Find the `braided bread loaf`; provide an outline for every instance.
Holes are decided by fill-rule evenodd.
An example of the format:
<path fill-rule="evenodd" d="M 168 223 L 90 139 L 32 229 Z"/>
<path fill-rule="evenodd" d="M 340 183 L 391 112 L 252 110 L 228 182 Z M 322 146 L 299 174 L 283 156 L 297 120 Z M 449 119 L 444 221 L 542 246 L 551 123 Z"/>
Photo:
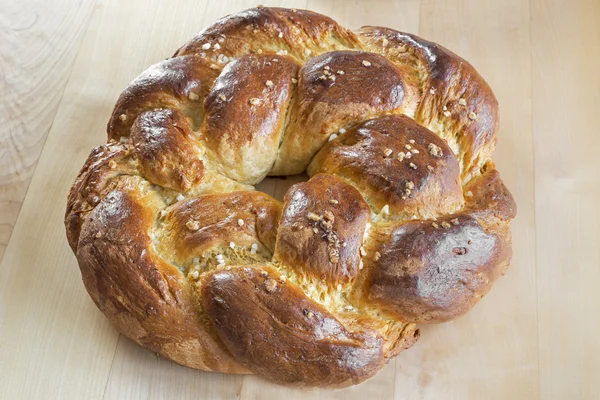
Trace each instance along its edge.
<path fill-rule="evenodd" d="M 87 290 L 98 307 L 125 336 L 169 359 L 192 368 L 233 373 L 255 373 L 278 383 L 299 386 L 341 387 L 364 381 L 420 336 L 415 324 L 447 321 L 468 311 L 487 291 L 507 266 L 511 255 L 509 222 L 517 208 L 490 158 L 496 142 L 497 102 L 487 84 L 467 62 L 436 44 L 388 28 L 366 27 L 351 33 L 327 17 L 308 11 L 260 7 L 223 18 L 200 33 L 172 57 L 149 68 L 121 94 L 108 125 L 108 143 L 93 150 L 70 191 L 65 221 L 69 243 L 76 255 Z M 291 175 L 307 171 L 311 179 L 293 186 L 281 202 L 252 188 L 268 175 Z"/>

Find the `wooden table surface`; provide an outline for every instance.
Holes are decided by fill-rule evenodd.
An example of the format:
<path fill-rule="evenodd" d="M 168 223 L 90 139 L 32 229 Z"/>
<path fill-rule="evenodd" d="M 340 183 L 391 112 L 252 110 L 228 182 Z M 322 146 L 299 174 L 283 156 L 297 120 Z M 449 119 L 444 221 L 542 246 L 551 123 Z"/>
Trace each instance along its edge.
<path fill-rule="evenodd" d="M 405 399 L 600 399 L 600 135 L 598 131 L 600 112 L 600 1 L 533 0 L 275 1 L 264 4 L 308 8 L 330 15 L 350 29 L 369 24 L 387 26 L 414 33 L 443 44 L 472 62 L 492 86 L 501 104 L 501 126 L 495 159 L 504 179 L 518 203 L 519 213 L 513 224 L 514 256 L 511 268 L 472 312 L 454 322 L 422 328 L 421 340 L 368 381 L 356 387 L 334 391 L 298 391 L 274 386 L 258 378 L 199 372 L 162 360 L 118 334 L 93 304 L 84 289 L 76 262 L 66 242 L 62 221 L 68 189 L 91 148 L 105 141 L 105 126 L 115 100 L 126 84 L 146 67 L 166 57 L 200 29 L 224 15 L 257 5 L 254 1 L 80 0 L 0 0 L 0 260 L 0 399 L 223 399 L 236 398 L 247 399 Z M 284 188 L 266 185 L 280 196 Z"/>

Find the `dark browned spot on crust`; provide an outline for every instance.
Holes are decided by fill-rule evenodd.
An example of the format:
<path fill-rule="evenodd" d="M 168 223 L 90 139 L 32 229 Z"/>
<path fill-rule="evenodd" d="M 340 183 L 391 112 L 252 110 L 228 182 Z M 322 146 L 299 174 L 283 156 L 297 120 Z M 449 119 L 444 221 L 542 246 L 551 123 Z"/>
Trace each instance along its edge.
<path fill-rule="evenodd" d="M 463 255 L 467 253 L 467 248 L 465 247 L 456 247 L 452 249 L 453 254 L 458 255 Z M 468 239 L 467 244 L 469 244 L 469 240 Z M 471 241 L 472 243 L 472 240 Z"/>
<path fill-rule="evenodd" d="M 278 279 L 276 271 L 268 268 L 266 276 L 260 274 L 257 268 L 232 267 L 231 269 L 212 273 L 205 281 L 202 292 L 204 305 L 221 339 L 233 355 L 254 372 L 268 379 L 281 383 L 300 386 L 340 387 L 358 383 L 372 375 L 384 365 L 381 338 L 373 332 L 365 329 L 359 332 L 350 332 L 328 311 L 305 295 L 300 288 L 289 282 L 268 284 Z"/>
<path fill-rule="evenodd" d="M 300 271 L 312 274 L 333 284 L 352 281 L 357 276 L 360 259 L 359 252 L 366 224 L 369 219 L 370 209 L 356 189 L 334 176 L 320 173 L 307 182 L 294 185 L 287 193 L 284 200 L 284 209 L 278 231 L 278 239 L 274 258 L 280 262 Z"/>

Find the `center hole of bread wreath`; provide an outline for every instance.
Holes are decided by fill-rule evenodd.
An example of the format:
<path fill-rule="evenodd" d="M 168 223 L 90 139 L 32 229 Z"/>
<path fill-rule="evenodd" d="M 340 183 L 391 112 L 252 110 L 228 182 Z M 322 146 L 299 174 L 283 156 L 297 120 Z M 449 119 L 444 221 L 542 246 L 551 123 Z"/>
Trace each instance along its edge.
<path fill-rule="evenodd" d="M 297 183 L 309 181 L 309 176 L 305 173 L 302 174 L 286 176 L 267 177 L 257 184 L 255 188 L 257 190 L 267 194 L 281 201 L 291 186 Z"/>

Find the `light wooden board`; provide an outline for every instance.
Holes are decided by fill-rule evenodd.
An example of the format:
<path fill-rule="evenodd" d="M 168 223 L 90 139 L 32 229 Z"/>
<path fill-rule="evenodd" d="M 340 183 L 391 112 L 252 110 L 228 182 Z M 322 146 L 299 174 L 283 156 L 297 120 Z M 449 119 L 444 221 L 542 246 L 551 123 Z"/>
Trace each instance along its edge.
<path fill-rule="evenodd" d="M 0 186 L 0 262 L 3 255 L 29 184 L 71 71 L 72 66 L 96 0 L 77 1 L 63 1 L 57 13 L 56 2 L 43 0 L 24 0 L 20 1 L 0 0 L 0 92 L 2 96 L 0 103 Z"/>
<path fill-rule="evenodd" d="M 105 140 L 104 128 L 115 99 L 127 83 L 149 65 L 168 56 L 197 31 L 223 15 L 256 5 L 250 1 L 133 1 L 69 2 L 55 0 L 29 8 L 55 22 L 40 28 L 40 35 L 50 35 L 42 42 L 57 49 L 32 57 L 37 64 L 54 66 L 48 77 L 42 73 L 17 75 L 19 49 L 0 41 L 3 88 L 11 81 L 4 77 L 19 76 L 27 95 L 38 93 L 45 103 L 26 101 L 14 94 L 0 100 L 0 110 L 12 110 L 5 118 L 14 142 L 31 140 L 34 144 L 23 167 L 11 160 L 21 158 L 11 149 L 0 160 L 0 172 L 6 164 L 31 176 L 40 149 L 44 147 L 0 268 L 0 398 L 101 399 L 255 399 L 276 398 L 297 399 L 413 399 L 600 398 L 600 290 L 600 213 L 599 142 L 595 120 L 599 114 L 600 80 L 596 71 L 600 58 L 600 4 L 595 0 L 573 2 L 468 0 L 346 1 L 276 1 L 263 4 L 312 9 L 332 16 L 345 26 L 382 25 L 416 33 L 445 45 L 473 63 L 493 87 L 501 105 L 501 127 L 495 160 L 519 207 L 519 215 L 513 224 L 514 250 L 513 266 L 471 313 L 455 322 L 422 328 L 422 339 L 368 381 L 358 386 L 338 391 L 299 391 L 275 386 L 258 378 L 199 372 L 170 363 L 120 337 L 91 302 L 83 287 L 76 263 L 67 245 L 62 222 L 66 193 L 91 148 Z M 295 179 L 266 181 L 260 188 L 280 198 Z M 17 214 L 0 211 L 0 225 Z M 2 9 L 1 27 L 13 22 Z M 42 138 L 51 125 L 46 143 Z M 18 174 L 7 174 L 12 182 Z M 12 200 L 19 209 L 21 199 Z"/>
<path fill-rule="evenodd" d="M 562 399 L 567 398 L 600 399 L 600 233 L 600 156 L 600 139 L 597 120 L 600 115 L 600 80 L 597 65 L 600 60 L 600 2 L 593 0 L 582 1 L 574 7 L 567 1 L 550 4 L 543 0 L 534 0 L 532 4 L 532 34 L 533 132 L 536 164 L 535 177 L 535 201 L 538 309 L 539 327 L 539 359 L 540 393 L 543 398 Z"/>

